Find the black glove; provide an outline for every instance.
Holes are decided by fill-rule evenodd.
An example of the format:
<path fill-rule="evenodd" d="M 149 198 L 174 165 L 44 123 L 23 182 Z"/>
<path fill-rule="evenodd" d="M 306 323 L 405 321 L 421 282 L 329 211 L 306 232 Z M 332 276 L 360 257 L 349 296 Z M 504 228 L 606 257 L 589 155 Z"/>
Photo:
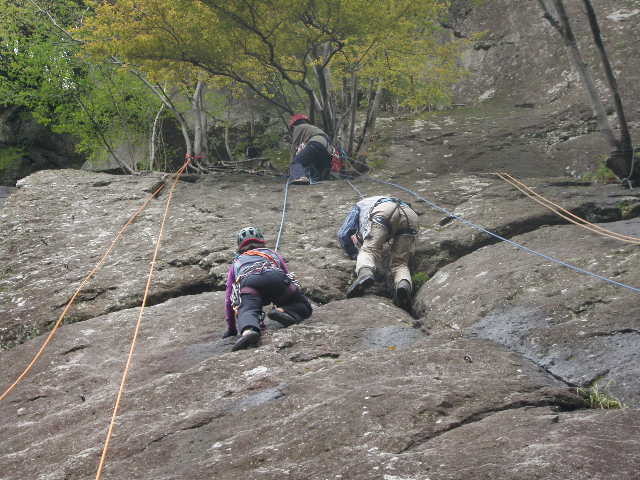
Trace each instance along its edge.
<path fill-rule="evenodd" d="M 224 333 L 222 337 L 223 339 L 226 338 L 230 337 L 238 335 L 237 334 L 237 330 L 235 329 L 227 329 Z"/>

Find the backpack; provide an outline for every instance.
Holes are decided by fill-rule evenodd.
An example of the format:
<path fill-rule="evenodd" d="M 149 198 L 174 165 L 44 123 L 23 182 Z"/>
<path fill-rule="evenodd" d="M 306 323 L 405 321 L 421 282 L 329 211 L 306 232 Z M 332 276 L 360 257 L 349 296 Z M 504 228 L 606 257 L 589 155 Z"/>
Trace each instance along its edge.
<path fill-rule="evenodd" d="M 323 179 L 323 177 L 327 177 L 329 174 L 338 175 L 343 171 L 347 157 L 348 159 L 346 152 L 339 143 L 329 144 L 327 149 L 329 156 L 330 163 L 328 172 L 317 171 L 317 169 L 309 166 L 306 170 L 307 176 L 314 181 L 318 181 Z M 303 141 L 298 147 L 296 151 L 296 155 L 302 151 L 307 144 Z"/>
<path fill-rule="evenodd" d="M 345 160 L 347 159 L 347 155 L 345 151 L 339 143 L 336 143 L 332 145 L 331 144 L 329 149 L 331 166 L 330 169 L 331 173 L 339 174 L 343 171 L 345 164 Z"/>

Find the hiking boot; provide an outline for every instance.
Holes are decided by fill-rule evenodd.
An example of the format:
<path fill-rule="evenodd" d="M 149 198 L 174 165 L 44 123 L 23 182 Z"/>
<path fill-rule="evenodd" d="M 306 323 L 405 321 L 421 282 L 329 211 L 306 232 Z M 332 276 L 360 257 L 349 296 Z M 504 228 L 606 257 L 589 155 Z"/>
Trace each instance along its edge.
<path fill-rule="evenodd" d="M 360 270 L 356 279 L 346 292 L 346 297 L 351 298 L 361 296 L 366 288 L 370 287 L 374 282 L 374 274 L 373 270 L 367 267 L 360 268 Z"/>
<path fill-rule="evenodd" d="M 251 328 L 246 328 L 240 337 L 235 343 L 232 348 L 232 351 L 235 351 L 252 347 L 256 346 L 259 342 L 260 336 L 260 332 Z"/>
<path fill-rule="evenodd" d="M 297 179 L 291 181 L 290 183 L 294 185 L 309 185 L 310 183 L 310 181 L 308 177 L 304 176 Z"/>
<path fill-rule="evenodd" d="M 301 321 L 297 317 L 292 314 L 282 310 L 274 308 L 268 313 L 268 317 L 286 327 L 299 323 Z"/>
<path fill-rule="evenodd" d="M 395 289 L 393 301 L 395 305 L 405 310 L 409 311 L 411 307 L 412 295 L 412 288 L 410 283 L 406 280 L 401 280 L 398 284 Z"/>

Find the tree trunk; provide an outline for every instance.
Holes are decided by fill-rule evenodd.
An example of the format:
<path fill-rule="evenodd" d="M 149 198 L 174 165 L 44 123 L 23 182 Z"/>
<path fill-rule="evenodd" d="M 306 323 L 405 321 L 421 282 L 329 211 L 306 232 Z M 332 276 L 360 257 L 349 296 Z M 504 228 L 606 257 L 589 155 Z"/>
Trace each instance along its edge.
<path fill-rule="evenodd" d="M 351 155 L 355 158 L 364 144 L 364 142 L 366 137 L 372 135 L 375 131 L 375 127 L 382 89 L 382 82 L 377 79 L 377 85 L 374 89 L 374 81 L 372 81 L 369 92 L 369 102 L 365 122 L 354 153 Z"/>
<path fill-rule="evenodd" d="M 233 160 L 233 156 L 230 148 L 229 139 L 229 123 L 225 121 L 224 134 L 224 139 L 225 149 L 227 156 L 232 163 Z"/>
<path fill-rule="evenodd" d="M 177 108 L 170 97 L 162 86 L 158 84 L 153 84 L 140 72 L 129 67 L 129 72 L 141 80 L 146 86 L 152 90 L 172 114 L 175 119 L 178 123 L 185 143 L 185 158 L 189 158 L 192 160 L 191 165 L 193 169 L 199 172 L 204 171 L 193 158 L 193 145 L 190 130 L 187 122 L 184 116 Z M 116 63 L 123 65 L 120 61 L 112 57 L 112 60 Z"/>
<path fill-rule="evenodd" d="M 156 148 L 156 140 L 158 128 L 158 125 L 161 114 L 165 107 L 164 103 L 161 103 L 160 107 L 154 119 L 152 126 L 149 149 L 149 170 L 153 171 L 155 166 Z"/>
<path fill-rule="evenodd" d="M 230 116 L 232 105 L 232 97 L 229 95 L 226 100 L 225 118 L 224 127 L 224 140 L 225 150 L 228 158 L 230 162 L 234 161 L 233 155 L 230 146 L 229 140 L 229 136 L 231 121 L 231 114 Z"/>
<path fill-rule="evenodd" d="M 613 133 L 608 121 L 604 106 L 600 99 L 591 73 L 583 59 L 580 52 L 565 9 L 562 0 L 552 0 L 558 15 L 558 20 L 548 10 L 543 0 L 538 0 L 545 13 L 544 17 L 548 20 L 551 25 L 559 32 L 565 44 L 571 60 L 579 75 L 586 89 L 600 130 L 612 150 L 618 149 L 618 142 Z"/>
<path fill-rule="evenodd" d="M 357 73 L 352 71 L 351 80 L 351 93 L 350 116 L 350 126 L 349 131 L 347 152 L 349 156 L 353 156 L 353 150 L 355 131 L 356 121 L 356 117 L 358 101 L 358 92 L 357 88 L 358 84 L 357 79 Z"/>
<path fill-rule="evenodd" d="M 329 88 L 327 84 L 327 79 L 323 70 L 319 66 L 315 66 L 314 70 L 318 80 L 319 90 L 319 96 L 322 100 L 321 103 L 322 107 L 319 113 L 320 113 L 322 120 L 322 127 L 325 132 L 331 139 L 334 135 L 334 125 L 333 116 L 331 110 L 331 105 Z"/>
<path fill-rule="evenodd" d="M 615 172 L 617 170 L 623 170 L 627 172 L 626 177 L 636 181 L 640 180 L 640 172 L 636 173 L 632 169 L 636 170 L 633 165 L 633 147 L 631 137 L 625 115 L 621 98 L 619 92 L 617 81 L 605 49 L 596 15 L 590 0 L 583 0 L 586 10 L 595 44 L 601 60 L 609 88 L 613 97 L 620 128 L 620 135 L 619 148 L 615 150 L 607 161 L 608 166 Z"/>
<path fill-rule="evenodd" d="M 325 61 L 330 54 L 330 48 L 328 44 L 314 48 L 313 56 L 319 61 L 314 64 L 313 70 L 317 79 L 318 87 L 318 95 L 315 96 L 320 98 L 320 102 L 317 102 L 322 119 L 322 128 L 332 141 L 336 135 L 336 126 L 335 103 L 333 97 L 330 73 Z"/>
<path fill-rule="evenodd" d="M 379 109 L 380 100 L 382 97 L 382 81 L 378 80 L 373 101 L 373 106 L 370 111 L 370 119 L 368 123 L 371 134 L 375 133 L 377 117 L 377 113 Z"/>
<path fill-rule="evenodd" d="M 335 138 L 337 139 L 342 138 L 344 139 L 348 136 L 343 133 L 349 129 L 349 107 L 350 89 L 348 80 L 343 77 L 342 82 L 340 98 L 340 104 L 338 109 L 341 113 L 336 115 L 336 119 Z"/>
<path fill-rule="evenodd" d="M 206 84 L 200 80 L 198 80 L 192 101 L 192 108 L 194 119 L 194 135 L 193 146 L 195 159 L 198 164 L 205 163 L 200 161 L 208 158 L 208 151 L 206 139 L 207 124 L 206 113 L 204 109 L 204 95 L 206 88 Z"/>

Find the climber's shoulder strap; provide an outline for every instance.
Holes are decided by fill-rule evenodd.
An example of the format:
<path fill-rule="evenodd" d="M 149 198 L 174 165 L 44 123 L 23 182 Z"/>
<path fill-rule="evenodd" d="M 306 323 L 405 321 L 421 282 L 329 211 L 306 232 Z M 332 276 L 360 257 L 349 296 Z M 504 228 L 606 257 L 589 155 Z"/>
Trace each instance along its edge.
<path fill-rule="evenodd" d="M 247 270 L 237 275 L 232 289 L 231 300 L 234 310 L 237 313 L 241 300 L 241 293 L 243 293 L 240 285 L 243 279 L 250 275 L 273 269 L 274 266 L 277 269 L 282 270 L 280 262 L 267 252 L 258 250 L 249 250 L 237 256 L 236 259 L 243 255 L 254 256 L 263 258 L 268 261 L 268 264 L 262 261 L 251 263 Z M 277 256 L 275 252 L 272 253 Z"/>
<path fill-rule="evenodd" d="M 243 255 L 258 256 L 259 256 L 266 259 L 272 264 L 277 267 L 280 268 L 280 262 L 273 257 L 273 256 L 268 254 L 268 253 L 257 250 L 247 250 L 249 251 L 243 252 Z"/>

